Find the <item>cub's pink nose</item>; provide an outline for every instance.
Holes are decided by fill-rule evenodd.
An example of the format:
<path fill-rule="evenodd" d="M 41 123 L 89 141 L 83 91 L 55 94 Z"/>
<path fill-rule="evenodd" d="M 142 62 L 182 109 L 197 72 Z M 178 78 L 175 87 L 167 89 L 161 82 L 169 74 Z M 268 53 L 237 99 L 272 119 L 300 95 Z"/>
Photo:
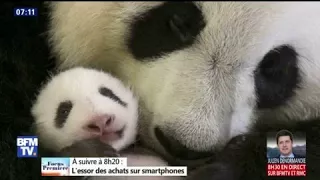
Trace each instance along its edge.
<path fill-rule="evenodd" d="M 89 124 L 87 125 L 86 129 L 92 133 L 101 135 L 106 129 L 113 124 L 115 117 L 114 119 L 114 115 L 110 115 L 106 114 L 107 115 L 103 115 L 97 116 L 91 119 Z"/>

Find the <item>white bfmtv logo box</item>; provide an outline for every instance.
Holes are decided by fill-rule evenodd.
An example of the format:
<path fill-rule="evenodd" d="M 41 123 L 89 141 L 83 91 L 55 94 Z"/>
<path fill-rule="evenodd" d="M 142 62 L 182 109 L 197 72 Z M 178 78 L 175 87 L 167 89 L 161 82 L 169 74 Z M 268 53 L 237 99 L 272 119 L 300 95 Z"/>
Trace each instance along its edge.
<path fill-rule="evenodd" d="M 38 154 L 38 137 L 36 136 L 18 136 L 17 139 L 17 156 L 18 158 L 27 157 L 36 158 Z"/>
<path fill-rule="evenodd" d="M 69 175 L 70 163 L 70 159 L 68 158 L 54 158 L 45 157 L 41 158 L 41 172 L 42 176 L 67 176 Z"/>

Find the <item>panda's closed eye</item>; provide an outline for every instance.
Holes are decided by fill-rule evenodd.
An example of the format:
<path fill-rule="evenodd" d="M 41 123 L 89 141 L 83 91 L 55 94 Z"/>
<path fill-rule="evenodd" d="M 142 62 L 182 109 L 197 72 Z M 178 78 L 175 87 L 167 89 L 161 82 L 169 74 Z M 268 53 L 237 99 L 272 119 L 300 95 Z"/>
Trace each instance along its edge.
<path fill-rule="evenodd" d="M 61 128 L 62 128 L 66 121 L 72 109 L 73 105 L 73 103 L 69 100 L 65 101 L 59 103 L 61 104 L 59 104 L 56 112 L 55 123 L 56 127 Z"/>
<path fill-rule="evenodd" d="M 123 101 L 116 95 L 114 93 L 111 89 L 104 87 L 100 87 L 99 89 L 99 93 L 104 96 L 109 98 L 113 100 L 121 105 L 125 107 L 127 107 L 127 103 Z"/>
<path fill-rule="evenodd" d="M 298 54 L 293 46 L 287 45 L 282 45 L 268 52 L 264 57 L 258 66 L 255 72 L 255 83 L 257 96 L 258 100 L 257 104 L 258 108 L 273 108 L 285 104 L 287 100 L 293 96 L 296 88 L 299 87 L 300 79 L 298 64 Z"/>

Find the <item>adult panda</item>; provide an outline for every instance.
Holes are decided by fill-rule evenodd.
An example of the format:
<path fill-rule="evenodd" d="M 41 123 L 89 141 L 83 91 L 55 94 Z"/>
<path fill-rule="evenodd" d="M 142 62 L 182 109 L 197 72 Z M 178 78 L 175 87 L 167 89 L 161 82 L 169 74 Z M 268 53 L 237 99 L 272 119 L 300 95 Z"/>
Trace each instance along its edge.
<path fill-rule="evenodd" d="M 59 61 L 59 67 L 62 69 L 78 65 L 94 66 L 110 72 L 125 82 L 131 84 L 141 99 L 141 139 L 148 145 L 171 160 L 192 165 L 195 159 L 199 159 L 224 146 L 232 136 L 249 131 L 249 127 L 262 117 L 268 119 L 262 124 L 269 124 L 270 128 L 258 129 L 262 132 L 280 127 L 269 120 L 288 122 L 283 127 L 296 127 L 313 135 L 313 140 L 309 145 L 313 150 L 320 149 L 317 137 L 319 119 L 309 122 L 303 121 L 318 116 L 320 91 L 319 64 L 319 21 L 318 21 L 320 5 L 316 2 L 299 2 L 293 3 L 271 2 L 138 2 L 51 2 L 48 14 L 38 14 L 42 16 L 50 16 L 49 38 L 53 54 Z M 263 137 L 258 136 L 233 151 L 239 153 L 243 163 L 237 164 L 236 168 L 245 170 L 240 172 L 254 179 L 262 179 L 265 172 L 260 154 L 257 150 L 262 150 Z M 260 168 L 254 174 L 246 173 L 253 169 L 256 165 Z M 260 164 L 250 164 L 254 158 L 259 158 Z M 40 34 L 43 29 L 27 29 Z M 25 37 L 29 35 L 21 29 L 19 33 Z M 294 119 L 301 121 L 306 126 L 301 126 Z M 39 43 L 31 51 L 38 51 Z M 48 67 L 37 65 L 42 71 Z M 30 59 L 23 64 L 31 65 Z M 15 42 L 26 43 L 16 38 Z M 7 47 L 15 48 L 14 44 Z M 29 59 L 32 54 L 24 58 Z M 46 56 L 41 54 L 37 58 Z M 316 169 L 312 173 L 316 175 Z M 29 72 L 34 70 L 28 68 Z"/>
<path fill-rule="evenodd" d="M 320 3 L 316 3 L 230 2 L 173 3 L 169 2 L 62 2 L 51 4 L 51 17 L 50 40 L 54 53 L 58 57 L 61 68 L 83 65 L 93 66 L 110 71 L 125 82 L 132 84 L 142 100 L 142 122 L 141 136 L 144 141 L 151 141 L 149 145 L 167 155 L 186 155 L 179 150 L 209 151 L 225 143 L 233 136 L 247 131 L 257 115 L 262 114 L 274 118 L 282 118 L 286 117 L 304 119 L 315 117 L 319 114 L 320 100 L 320 75 L 319 33 L 320 23 L 317 18 L 320 13 Z M 196 158 L 198 153 L 193 153 Z"/>
<path fill-rule="evenodd" d="M 268 124 L 273 120 L 295 123 L 294 119 L 301 121 L 319 116 L 320 102 L 320 53 L 320 21 L 317 20 L 320 14 L 320 3 L 301 2 L 297 3 L 275 2 L 97 2 L 55 2 L 50 4 L 51 14 L 50 42 L 55 55 L 59 60 L 59 67 L 62 69 L 80 65 L 90 66 L 104 69 L 132 86 L 141 99 L 140 137 L 143 143 L 149 147 L 161 153 L 171 161 L 187 163 L 192 166 L 192 160 L 210 156 L 211 152 L 220 148 L 234 136 L 248 132 L 259 118 L 268 118 Z"/>

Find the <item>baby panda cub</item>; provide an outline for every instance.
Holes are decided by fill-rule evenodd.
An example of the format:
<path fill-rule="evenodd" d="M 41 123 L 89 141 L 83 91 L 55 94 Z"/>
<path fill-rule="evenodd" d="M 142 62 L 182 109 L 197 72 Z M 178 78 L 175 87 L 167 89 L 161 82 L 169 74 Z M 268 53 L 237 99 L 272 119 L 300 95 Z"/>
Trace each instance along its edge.
<path fill-rule="evenodd" d="M 78 67 L 61 72 L 52 77 L 50 81 L 42 88 L 32 108 L 32 114 L 35 120 L 35 130 L 39 137 L 41 144 L 50 150 L 59 151 L 63 148 L 69 146 L 77 141 L 85 139 L 98 138 L 103 142 L 111 145 L 114 149 L 119 150 L 125 148 L 129 145 L 134 142 L 137 132 L 138 110 L 138 105 L 137 100 L 130 89 L 124 86 L 121 81 L 104 72 L 93 69 Z"/>
<path fill-rule="evenodd" d="M 124 157 L 128 157 L 128 165 L 144 166 L 166 166 L 169 164 L 154 154 L 147 154 L 146 151 L 138 151 L 129 149 L 125 150 L 130 145 L 134 143 L 137 134 L 138 116 L 138 100 L 130 89 L 125 86 L 122 82 L 109 74 L 105 72 L 93 69 L 80 67 L 76 67 L 59 73 L 52 77 L 44 86 L 40 91 L 31 110 L 32 115 L 35 120 L 34 126 L 36 133 L 39 137 L 40 144 L 45 148 L 58 154 L 64 156 L 72 156 L 93 157 L 110 156 L 114 157 L 119 154 Z M 144 179 L 140 177 L 87 177 L 90 179 L 102 179 L 106 180 L 127 179 Z M 174 179 L 177 177 L 145 177 L 148 179 L 161 180 Z M 80 177 L 73 177 L 76 179 L 82 178 Z"/>

